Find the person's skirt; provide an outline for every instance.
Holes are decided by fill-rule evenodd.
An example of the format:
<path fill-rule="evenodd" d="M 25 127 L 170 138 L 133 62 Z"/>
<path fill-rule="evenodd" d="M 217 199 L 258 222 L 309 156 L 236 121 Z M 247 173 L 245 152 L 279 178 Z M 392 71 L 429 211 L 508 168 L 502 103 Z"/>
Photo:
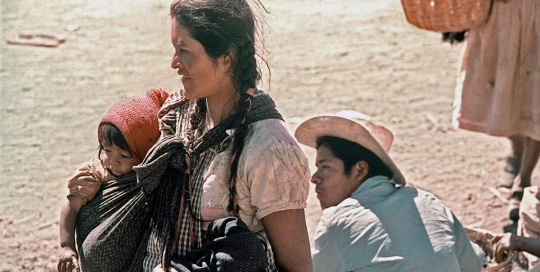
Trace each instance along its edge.
<path fill-rule="evenodd" d="M 509 0 L 507 3 L 495 0 L 492 7 L 492 12 L 487 22 L 476 29 L 471 29 L 467 41 L 461 65 L 461 72 L 456 89 L 456 96 L 454 112 L 454 125 L 463 129 L 484 133 L 495 136 L 502 136 L 506 137 L 517 134 L 526 135 L 536 140 L 540 140 L 540 1 L 534 0 Z"/>

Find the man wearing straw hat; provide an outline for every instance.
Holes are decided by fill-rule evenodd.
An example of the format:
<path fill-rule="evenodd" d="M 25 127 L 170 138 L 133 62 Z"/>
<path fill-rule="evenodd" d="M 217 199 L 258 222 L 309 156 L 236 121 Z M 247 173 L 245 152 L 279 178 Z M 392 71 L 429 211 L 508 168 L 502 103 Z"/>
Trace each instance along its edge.
<path fill-rule="evenodd" d="M 335 115 L 323 115 L 306 120 L 297 129 L 295 135 L 300 143 L 317 149 L 316 163 L 317 169 L 311 180 L 316 186 L 317 196 L 323 210 L 314 241 L 315 247 L 312 252 L 314 271 L 481 271 L 484 254 L 480 247 L 470 241 L 460 222 L 444 204 L 430 193 L 405 185 L 405 180 L 399 169 L 388 154 L 393 140 L 393 135 L 388 129 L 372 120 L 366 115 L 352 111 L 342 111 Z"/>

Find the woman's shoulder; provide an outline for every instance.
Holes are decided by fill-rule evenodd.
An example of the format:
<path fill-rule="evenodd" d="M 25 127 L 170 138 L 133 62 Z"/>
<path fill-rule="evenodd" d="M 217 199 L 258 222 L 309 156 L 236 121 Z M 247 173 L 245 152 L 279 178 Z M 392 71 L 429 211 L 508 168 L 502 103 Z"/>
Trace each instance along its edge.
<path fill-rule="evenodd" d="M 249 133 L 244 143 L 244 150 L 242 151 L 241 164 L 248 169 L 252 169 L 256 168 L 260 165 L 273 165 L 269 168 L 282 168 L 287 166 L 287 170 L 291 170 L 290 167 L 297 169 L 299 168 L 303 169 L 302 172 L 308 172 L 308 163 L 307 158 L 285 122 L 278 119 L 266 119 L 251 124 Z"/>
<path fill-rule="evenodd" d="M 277 119 L 266 119 L 250 124 L 250 131 L 248 136 L 246 139 L 246 145 L 253 144 L 270 147 L 278 145 L 285 145 L 300 148 L 298 142 L 294 137 L 291 131 L 287 125 L 283 120 Z"/>

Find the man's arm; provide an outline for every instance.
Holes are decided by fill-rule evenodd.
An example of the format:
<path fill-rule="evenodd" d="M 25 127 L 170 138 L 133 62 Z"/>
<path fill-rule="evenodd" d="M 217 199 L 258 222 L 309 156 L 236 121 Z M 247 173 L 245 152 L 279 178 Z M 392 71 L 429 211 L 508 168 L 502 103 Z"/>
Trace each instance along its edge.
<path fill-rule="evenodd" d="M 492 244 L 494 248 L 495 253 L 494 253 L 496 261 L 500 262 L 504 261 L 507 256 L 508 258 L 508 251 L 515 250 L 524 251 L 536 256 L 540 257 L 540 239 L 531 237 L 526 237 L 520 236 L 510 233 L 504 233 L 506 234 L 496 236 L 493 240 Z"/>
<path fill-rule="evenodd" d="M 483 264 L 485 254 L 481 248 L 470 240 L 462 225 L 455 215 L 451 212 L 452 219 L 454 223 L 453 225 L 455 238 L 455 244 L 456 256 L 460 266 L 460 271 L 481 271 Z"/>

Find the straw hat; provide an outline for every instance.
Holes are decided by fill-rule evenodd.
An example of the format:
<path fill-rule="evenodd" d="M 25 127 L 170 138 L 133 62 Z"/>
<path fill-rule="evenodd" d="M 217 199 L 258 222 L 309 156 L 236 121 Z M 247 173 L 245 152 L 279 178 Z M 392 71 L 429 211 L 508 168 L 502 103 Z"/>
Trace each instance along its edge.
<path fill-rule="evenodd" d="M 322 115 L 310 118 L 299 125 L 295 132 L 295 136 L 300 143 L 315 148 L 317 139 L 323 136 L 332 136 L 342 138 L 356 143 L 368 149 L 381 159 L 384 164 L 390 169 L 393 174 L 392 180 L 397 184 L 405 185 L 405 179 L 400 171 L 388 154 L 394 138 L 392 132 L 382 125 L 373 120 L 368 116 L 362 113 L 350 110 L 341 111 L 334 115 Z"/>

